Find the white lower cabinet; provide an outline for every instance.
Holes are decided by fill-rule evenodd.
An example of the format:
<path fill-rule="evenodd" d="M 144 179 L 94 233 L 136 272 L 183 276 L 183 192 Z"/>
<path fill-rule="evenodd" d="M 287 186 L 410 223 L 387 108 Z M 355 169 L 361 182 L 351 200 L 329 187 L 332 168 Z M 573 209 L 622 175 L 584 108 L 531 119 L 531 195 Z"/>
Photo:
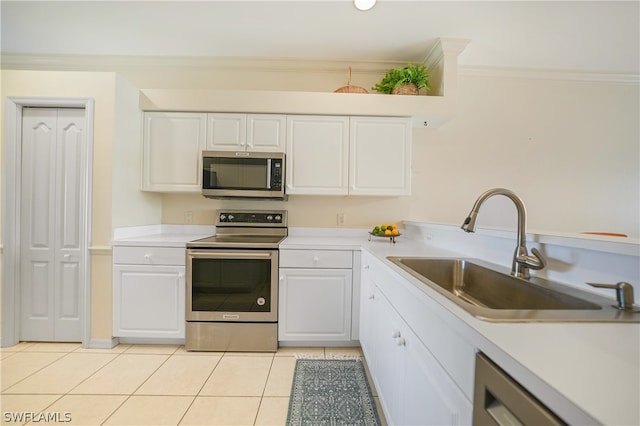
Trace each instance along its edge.
<path fill-rule="evenodd" d="M 325 343 L 351 340 L 351 312 L 353 284 L 352 279 L 352 251 L 304 250 L 280 250 L 280 263 L 278 338 L 279 342 L 310 342 Z"/>
<path fill-rule="evenodd" d="M 113 284 L 113 333 L 115 337 L 154 339 L 161 341 L 165 339 L 185 339 L 185 269 L 184 262 L 185 248 L 123 247 L 114 247 Z"/>
<path fill-rule="evenodd" d="M 360 315 L 360 340 L 387 422 L 394 425 L 471 425 L 472 407 L 471 403 L 434 356 L 394 307 L 374 281 L 379 275 L 367 257 L 363 257 L 363 264 Z"/>

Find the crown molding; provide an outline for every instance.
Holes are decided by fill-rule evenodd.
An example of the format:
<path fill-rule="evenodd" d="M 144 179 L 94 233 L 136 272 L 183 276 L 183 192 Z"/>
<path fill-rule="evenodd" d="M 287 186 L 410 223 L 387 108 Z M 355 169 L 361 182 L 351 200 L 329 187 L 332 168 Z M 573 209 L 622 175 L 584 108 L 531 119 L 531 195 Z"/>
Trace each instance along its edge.
<path fill-rule="evenodd" d="M 129 70 L 150 69 L 178 69 L 207 70 L 244 69 L 259 72 L 287 72 L 298 73 L 302 72 L 331 73 L 339 72 L 344 74 L 350 66 L 354 72 L 362 74 L 376 74 L 384 73 L 387 69 L 405 65 L 405 62 L 387 61 L 355 61 L 313 60 L 282 58 L 246 58 L 224 57 L 182 57 L 148 56 L 94 55 L 45 55 L 14 53 L 1 53 L 1 58 L 2 69 L 9 70 L 72 71 L 91 71 L 120 72 Z"/>
<path fill-rule="evenodd" d="M 6 70 L 123 72 L 128 70 L 155 69 L 227 70 L 232 69 L 243 69 L 258 72 L 304 73 L 345 73 L 350 66 L 355 74 L 383 75 L 387 69 L 400 67 L 406 65 L 406 61 L 367 61 L 305 60 L 286 58 L 244 58 L 222 57 L 176 57 L 142 56 L 86 55 L 45 55 L 14 53 L 2 53 L 0 57 L 1 69 Z M 462 76 L 497 77 L 575 81 L 628 85 L 640 85 L 640 75 L 629 73 L 609 73 L 575 70 L 564 70 L 463 65 L 458 65 L 458 74 Z M 440 61 L 445 50 L 450 54 L 463 50 L 469 40 L 453 39 L 443 39 L 428 54 L 424 61 L 428 66 Z"/>
<path fill-rule="evenodd" d="M 525 68 L 492 67 L 480 66 L 459 65 L 458 72 L 460 76 L 497 77 L 527 79 L 558 80 L 565 81 L 574 81 L 626 85 L 640 85 L 640 75 L 628 73 L 605 73 L 589 71 L 573 70 L 564 70 Z"/>

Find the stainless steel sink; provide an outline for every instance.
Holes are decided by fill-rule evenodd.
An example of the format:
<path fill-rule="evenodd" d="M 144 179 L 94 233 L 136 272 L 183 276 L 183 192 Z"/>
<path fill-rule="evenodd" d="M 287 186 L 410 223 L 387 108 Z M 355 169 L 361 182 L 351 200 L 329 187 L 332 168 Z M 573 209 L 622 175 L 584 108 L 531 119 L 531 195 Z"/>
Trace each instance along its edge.
<path fill-rule="evenodd" d="M 525 280 L 500 271 L 500 267 L 477 260 L 457 258 L 442 258 L 396 257 L 390 256 L 389 260 L 419 280 L 442 294 L 475 316 L 484 320 L 522 322 L 531 321 L 640 322 L 640 314 L 618 310 L 612 306 L 615 302 L 606 298 L 561 284 L 534 277 Z"/>

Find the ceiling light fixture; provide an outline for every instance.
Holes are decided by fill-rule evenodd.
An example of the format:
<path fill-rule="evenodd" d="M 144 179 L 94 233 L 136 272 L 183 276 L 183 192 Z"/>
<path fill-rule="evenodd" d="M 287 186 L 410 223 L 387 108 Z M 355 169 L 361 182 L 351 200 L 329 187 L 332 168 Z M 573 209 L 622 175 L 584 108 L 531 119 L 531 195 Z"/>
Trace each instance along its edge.
<path fill-rule="evenodd" d="M 354 0 L 354 4 L 357 9 L 361 11 L 365 11 L 369 10 L 374 7 L 375 3 L 376 5 L 376 0 Z"/>

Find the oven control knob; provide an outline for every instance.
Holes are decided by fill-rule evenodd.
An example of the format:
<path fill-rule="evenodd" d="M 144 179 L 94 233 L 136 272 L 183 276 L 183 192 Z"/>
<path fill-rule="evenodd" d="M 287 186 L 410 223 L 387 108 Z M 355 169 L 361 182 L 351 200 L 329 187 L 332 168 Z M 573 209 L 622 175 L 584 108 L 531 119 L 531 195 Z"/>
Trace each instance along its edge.
<path fill-rule="evenodd" d="M 275 220 L 279 222 L 281 221 L 281 217 L 280 215 L 276 215 L 275 218 Z"/>
<path fill-rule="evenodd" d="M 226 219 L 226 215 L 222 214 L 220 216 L 220 221 L 224 221 Z"/>
<path fill-rule="evenodd" d="M 234 216 L 230 214 L 229 216 L 228 214 L 228 220 L 231 221 L 235 218 Z"/>
<path fill-rule="evenodd" d="M 273 220 L 273 216 L 269 215 L 265 218 L 270 221 L 271 221 Z"/>
<path fill-rule="evenodd" d="M 257 300 L 257 304 L 260 306 L 264 306 L 266 302 L 265 298 L 261 297 L 260 296 Z"/>

